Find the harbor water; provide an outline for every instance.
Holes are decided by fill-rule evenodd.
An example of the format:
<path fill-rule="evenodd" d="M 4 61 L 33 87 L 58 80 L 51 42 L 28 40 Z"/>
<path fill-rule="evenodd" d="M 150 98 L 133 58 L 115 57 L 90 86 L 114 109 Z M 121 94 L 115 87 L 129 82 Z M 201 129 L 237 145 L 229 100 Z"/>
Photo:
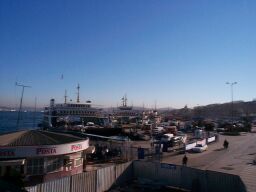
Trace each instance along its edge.
<path fill-rule="evenodd" d="M 17 125 L 18 113 L 17 111 L 13 112 L 7 111 L 0 111 L 0 134 L 3 133 L 11 132 L 15 131 L 20 130 L 36 129 L 38 126 L 38 124 L 42 122 L 43 117 L 43 113 L 39 112 L 21 112 L 21 116 L 18 128 Z"/>

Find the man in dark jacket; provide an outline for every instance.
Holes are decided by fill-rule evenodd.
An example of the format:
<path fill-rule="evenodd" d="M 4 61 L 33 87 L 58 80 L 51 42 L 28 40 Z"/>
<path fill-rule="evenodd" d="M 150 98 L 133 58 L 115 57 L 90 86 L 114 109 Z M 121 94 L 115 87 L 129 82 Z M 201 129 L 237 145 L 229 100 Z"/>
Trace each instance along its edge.
<path fill-rule="evenodd" d="M 223 145 L 225 149 L 227 149 L 229 144 L 227 140 L 225 138 Z"/>
<path fill-rule="evenodd" d="M 184 166 L 188 165 L 187 164 L 188 159 L 186 155 L 185 154 L 182 160 L 183 167 Z"/>

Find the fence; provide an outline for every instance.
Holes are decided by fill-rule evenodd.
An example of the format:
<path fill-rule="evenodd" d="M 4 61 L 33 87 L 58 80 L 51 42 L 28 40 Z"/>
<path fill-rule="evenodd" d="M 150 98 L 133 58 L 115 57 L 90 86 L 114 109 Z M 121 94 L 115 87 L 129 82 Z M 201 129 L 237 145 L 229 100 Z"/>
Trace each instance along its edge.
<path fill-rule="evenodd" d="M 30 192 L 100 192 L 109 190 L 111 187 L 116 185 L 121 186 L 126 184 L 134 179 L 146 179 L 153 183 L 165 186 L 171 186 L 185 189 L 193 191 L 218 192 L 246 192 L 245 188 L 239 176 L 211 171 L 206 170 L 202 170 L 181 166 L 156 162 L 142 161 L 132 161 L 124 164 L 114 165 L 96 170 L 96 171 L 87 172 L 53 181 L 36 185 L 36 186 L 25 188 Z"/>
<path fill-rule="evenodd" d="M 191 149 L 195 147 L 196 146 L 196 142 L 188 144 L 186 146 L 186 151 Z"/>
<path fill-rule="evenodd" d="M 134 174 L 134 178 L 142 178 L 151 180 L 152 182 L 161 183 L 161 184 L 194 191 L 219 192 L 241 192 L 245 191 L 244 186 L 239 176 L 222 173 L 212 171 L 195 169 L 187 167 L 168 164 L 163 164 L 155 162 L 133 161 Z"/>
<path fill-rule="evenodd" d="M 216 136 L 211 137 L 207 138 L 207 143 L 210 143 L 216 141 Z"/>
<path fill-rule="evenodd" d="M 132 169 L 132 162 L 128 162 L 122 164 L 109 166 L 109 167 L 102 168 L 95 171 L 86 172 L 68 177 L 36 185 L 36 186 L 28 187 L 25 189 L 29 192 L 100 192 L 105 191 L 109 189 L 114 185 L 122 185 L 126 183 L 131 180 L 133 176 Z"/>

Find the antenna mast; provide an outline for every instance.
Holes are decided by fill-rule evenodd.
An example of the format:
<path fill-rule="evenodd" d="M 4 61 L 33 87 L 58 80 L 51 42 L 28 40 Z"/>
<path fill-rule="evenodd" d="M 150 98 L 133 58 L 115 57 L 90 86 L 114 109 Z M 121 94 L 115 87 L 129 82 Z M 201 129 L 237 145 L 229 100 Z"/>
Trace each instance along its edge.
<path fill-rule="evenodd" d="M 22 105 L 24 92 L 24 88 L 31 88 L 31 86 L 24 85 L 22 84 L 18 84 L 17 81 L 15 85 L 21 87 L 22 87 L 22 91 L 20 103 L 18 115 L 17 124 L 17 128 L 18 130 L 19 126 L 21 115 Z"/>
<path fill-rule="evenodd" d="M 78 90 L 77 95 L 77 103 L 81 102 L 80 101 L 79 95 L 79 91 L 80 87 L 78 83 L 77 90 Z"/>

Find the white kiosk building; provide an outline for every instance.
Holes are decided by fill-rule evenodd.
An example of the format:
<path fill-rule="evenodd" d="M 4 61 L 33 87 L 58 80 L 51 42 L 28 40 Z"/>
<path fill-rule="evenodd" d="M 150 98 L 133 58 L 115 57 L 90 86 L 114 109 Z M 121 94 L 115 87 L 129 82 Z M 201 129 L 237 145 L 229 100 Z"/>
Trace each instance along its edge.
<path fill-rule="evenodd" d="M 83 172 L 83 166 L 85 158 L 85 152 L 89 145 L 89 138 L 81 138 L 67 134 L 36 130 L 31 130 L 29 131 L 21 131 L 0 135 L 0 176 L 12 175 L 14 172 L 19 173 L 30 183 L 35 183 L 47 181 L 58 178 L 72 175 Z"/>

